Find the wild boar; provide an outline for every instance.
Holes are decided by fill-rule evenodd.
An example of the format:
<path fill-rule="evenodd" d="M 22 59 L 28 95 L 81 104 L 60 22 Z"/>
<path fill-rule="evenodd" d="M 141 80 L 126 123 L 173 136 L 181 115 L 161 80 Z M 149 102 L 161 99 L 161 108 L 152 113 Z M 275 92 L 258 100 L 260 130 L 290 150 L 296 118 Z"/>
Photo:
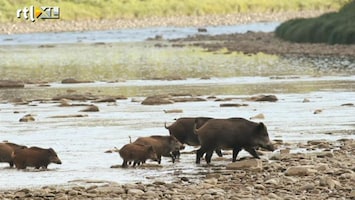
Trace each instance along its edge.
<path fill-rule="evenodd" d="M 168 136 L 152 135 L 154 136 L 146 137 L 139 137 L 135 142 L 134 140 L 134 144 L 149 145 L 153 147 L 157 155 L 159 165 L 161 162 L 161 158 L 162 156 L 166 157 L 170 157 L 172 158 L 172 162 L 174 163 L 176 158 L 174 154 L 171 152 L 178 151 L 184 148 L 184 146 L 173 136 Z"/>
<path fill-rule="evenodd" d="M 12 157 L 15 165 L 17 169 L 25 169 L 28 167 L 34 167 L 37 169 L 41 168 L 46 169 L 50 163 L 61 164 L 62 164 L 61 160 L 58 158 L 57 153 L 52 149 L 53 148 L 45 149 L 38 147 L 32 147 L 28 148 L 18 149 L 12 153 Z"/>
<path fill-rule="evenodd" d="M 174 136 L 175 138 L 183 144 L 186 144 L 192 146 L 199 146 L 200 142 L 197 135 L 194 132 L 194 127 L 196 124 L 196 128 L 199 128 L 209 120 L 214 118 L 206 117 L 184 117 L 178 119 L 172 124 L 170 126 L 166 126 L 166 124 L 165 123 L 165 128 L 169 130 L 170 135 Z M 179 151 L 173 152 L 173 153 L 177 158 L 180 154 L 181 153 Z M 216 148 L 216 152 L 221 158 L 222 154 L 221 151 L 217 149 Z"/>
<path fill-rule="evenodd" d="M 128 167 L 128 162 L 134 161 L 132 162 L 134 162 L 133 166 L 137 165 L 135 164 L 145 163 L 146 160 L 150 159 L 154 161 L 157 161 L 157 156 L 152 146 L 141 145 L 141 144 L 130 143 L 125 145 L 119 150 L 119 154 L 123 160 L 122 167 Z"/>
<path fill-rule="evenodd" d="M 5 143 L 0 143 L 0 162 L 5 162 L 9 163 L 10 167 L 12 168 L 14 164 L 13 161 L 12 154 L 16 149 L 27 148 L 26 146 L 15 144 L 14 143 L 4 142 Z"/>
<path fill-rule="evenodd" d="M 211 119 L 201 127 L 199 129 L 195 128 L 194 130 L 198 137 L 201 144 L 201 148 L 197 150 L 196 157 L 196 163 L 199 164 L 200 160 L 204 153 L 206 153 L 206 162 L 210 163 L 213 152 L 216 148 L 219 149 L 233 149 L 233 157 L 232 161 L 235 162 L 237 157 L 238 153 L 243 149 L 250 153 L 254 158 L 260 158 L 255 150 L 256 147 L 261 147 L 274 152 L 274 147 L 269 138 L 266 126 L 262 123 L 257 123 L 241 118 L 231 118 L 229 119 Z"/>

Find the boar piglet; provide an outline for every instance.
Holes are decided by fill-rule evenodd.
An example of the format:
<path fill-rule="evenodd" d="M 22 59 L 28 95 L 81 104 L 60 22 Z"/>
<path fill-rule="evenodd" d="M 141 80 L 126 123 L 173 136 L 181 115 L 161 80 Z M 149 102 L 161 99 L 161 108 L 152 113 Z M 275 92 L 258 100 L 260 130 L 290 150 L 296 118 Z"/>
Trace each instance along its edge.
<path fill-rule="evenodd" d="M 0 162 L 5 162 L 9 163 L 10 167 L 12 168 L 14 164 L 13 162 L 12 153 L 17 149 L 27 148 L 26 146 L 20 145 L 14 143 L 4 142 L 5 143 L 0 143 Z"/>
<path fill-rule="evenodd" d="M 200 142 L 197 135 L 194 132 L 194 127 L 199 128 L 203 125 L 209 120 L 214 118 L 206 117 L 184 117 L 182 118 L 178 118 L 174 123 L 169 126 L 168 127 L 165 123 L 165 128 L 169 130 L 170 135 L 174 136 L 177 140 L 183 144 L 186 144 L 192 146 L 199 146 Z M 177 151 L 173 152 L 173 154 L 177 157 L 181 156 L 179 151 Z M 216 149 L 216 153 L 221 157 L 222 155 L 221 151 Z"/>
<path fill-rule="evenodd" d="M 184 146 L 173 136 L 168 136 L 152 135 L 154 136 L 146 137 L 139 137 L 135 142 L 134 140 L 134 144 L 138 144 L 152 146 L 155 151 L 157 155 L 159 165 L 161 162 L 161 158 L 162 156 L 166 157 L 170 157 L 172 158 L 172 162 L 174 163 L 176 158 L 174 154 L 171 152 L 178 151 L 184 148 Z"/>
<path fill-rule="evenodd" d="M 256 147 L 261 147 L 274 152 L 274 147 L 269 138 L 266 126 L 262 123 L 257 123 L 241 118 L 231 118 L 229 119 L 211 119 L 199 129 L 195 129 L 195 133 L 198 135 L 201 145 L 200 149 L 197 150 L 196 157 L 196 164 L 200 163 L 200 160 L 204 153 L 206 153 L 206 162 L 210 164 L 213 150 L 218 149 L 233 149 L 233 162 L 235 162 L 237 157 L 238 153 L 243 149 L 250 153 L 254 158 L 260 158 L 255 150 Z"/>
<path fill-rule="evenodd" d="M 154 161 L 157 161 L 157 156 L 152 146 L 143 145 L 131 143 L 125 145 L 119 150 L 119 154 L 123 160 L 122 167 L 128 167 L 128 162 L 134 161 L 133 167 L 134 166 L 137 164 L 144 163 L 146 162 L 146 160 L 150 159 Z"/>
<path fill-rule="evenodd" d="M 14 163 L 17 169 L 25 169 L 28 167 L 34 167 L 37 169 L 41 168 L 46 169 L 50 163 L 61 164 L 62 164 L 61 160 L 58 158 L 57 154 L 52 148 L 46 149 L 45 149 L 38 147 L 32 147 L 28 148 L 18 149 L 13 152 L 12 157 L 14 161 Z"/>

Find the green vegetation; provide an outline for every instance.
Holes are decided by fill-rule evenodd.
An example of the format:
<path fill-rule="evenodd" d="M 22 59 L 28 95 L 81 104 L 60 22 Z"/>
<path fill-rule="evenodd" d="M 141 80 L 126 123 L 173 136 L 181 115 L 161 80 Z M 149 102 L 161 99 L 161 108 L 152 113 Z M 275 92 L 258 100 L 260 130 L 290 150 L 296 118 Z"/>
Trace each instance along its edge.
<path fill-rule="evenodd" d="M 0 21 L 5 22 L 9 22 L 16 21 L 16 10 L 32 5 L 37 6 L 45 5 L 52 6 L 59 6 L 61 10 L 61 18 L 65 20 L 101 19 L 130 18 L 139 18 L 157 16 L 191 16 L 211 14 L 245 13 L 248 12 L 274 12 L 285 11 L 316 10 L 321 10 L 338 9 L 350 0 L 290 0 L 286 1 L 274 0 L 205 0 L 118 0 L 39 0 L 35 1 L 19 0 L 2 0 L 0 3 Z"/>
<path fill-rule="evenodd" d="M 293 19 L 286 22 L 280 25 L 276 30 L 276 35 L 281 38 L 287 40 L 294 42 L 307 43 L 317 43 L 340 44 L 355 44 L 355 0 L 346 5 L 337 12 L 328 13 L 316 18 L 302 19 Z"/>

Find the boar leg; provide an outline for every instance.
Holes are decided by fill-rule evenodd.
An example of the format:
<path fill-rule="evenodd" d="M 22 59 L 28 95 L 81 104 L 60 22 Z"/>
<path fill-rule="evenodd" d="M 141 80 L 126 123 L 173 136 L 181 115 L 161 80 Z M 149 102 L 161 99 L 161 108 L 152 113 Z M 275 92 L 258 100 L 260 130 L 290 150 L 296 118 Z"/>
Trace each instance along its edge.
<path fill-rule="evenodd" d="M 170 153 L 170 157 L 172 158 L 172 163 L 176 163 L 175 162 L 176 157 L 173 153 L 173 152 Z"/>
<path fill-rule="evenodd" d="M 260 158 L 255 149 L 251 147 L 246 147 L 248 148 L 243 148 L 248 152 L 255 158 L 260 159 Z"/>
<path fill-rule="evenodd" d="M 196 153 L 196 164 L 200 164 L 200 160 L 203 155 L 205 152 L 202 148 L 201 148 L 197 150 Z"/>
<path fill-rule="evenodd" d="M 209 164 L 210 164 L 212 155 L 213 155 L 213 150 L 209 151 L 207 151 L 205 157 L 206 163 Z"/>
<path fill-rule="evenodd" d="M 239 147 L 237 147 L 233 149 L 233 153 L 232 162 L 235 162 L 237 157 L 237 156 L 241 150 L 241 148 Z"/>
<path fill-rule="evenodd" d="M 221 149 L 215 149 L 216 154 L 220 157 L 223 157 L 223 155 L 221 151 Z"/>
<path fill-rule="evenodd" d="M 13 168 L 14 164 L 12 161 L 10 163 L 9 161 L 10 168 Z"/>
<path fill-rule="evenodd" d="M 124 160 L 122 164 L 122 168 L 124 168 L 128 167 L 127 162 L 127 160 Z"/>
<path fill-rule="evenodd" d="M 180 157 L 180 151 L 173 151 L 172 154 L 174 155 L 175 159 L 179 159 Z"/>

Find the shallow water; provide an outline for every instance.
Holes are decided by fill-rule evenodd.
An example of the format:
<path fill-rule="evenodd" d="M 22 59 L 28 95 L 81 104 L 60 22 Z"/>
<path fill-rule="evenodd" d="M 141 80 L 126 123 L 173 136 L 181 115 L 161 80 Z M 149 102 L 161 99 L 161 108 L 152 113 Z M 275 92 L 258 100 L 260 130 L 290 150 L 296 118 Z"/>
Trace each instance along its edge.
<path fill-rule="evenodd" d="M 166 46 L 162 48 L 156 46 L 157 41 L 148 42 L 112 43 L 99 45 L 86 43 L 66 44 L 55 44 L 54 46 L 40 47 L 37 42 L 30 45 L 3 45 L 0 49 L 0 71 L 1 79 L 11 79 L 48 82 L 49 87 L 41 87 L 37 84 L 27 84 L 21 89 L 0 89 L 0 141 L 5 140 L 30 146 L 51 147 L 55 149 L 62 161 L 62 165 L 51 164 L 48 171 L 22 170 L 8 169 L 6 163 L 0 163 L 0 189 L 62 184 L 84 179 L 111 181 L 122 183 L 161 181 L 171 181 L 179 177 L 186 177 L 197 182 L 202 174 L 221 169 L 230 161 L 230 155 L 226 155 L 226 159 L 214 159 L 211 166 L 194 164 L 195 154 L 182 154 L 179 162 L 172 164 L 168 158 L 164 158 L 160 168 L 139 169 L 111 169 L 110 166 L 123 163 L 117 153 L 105 154 L 106 150 L 122 146 L 129 142 L 129 136 L 134 138 L 156 134 L 168 135 L 163 122 L 172 123 L 177 117 L 207 116 L 219 118 L 236 117 L 249 118 L 263 112 L 266 118 L 262 120 L 267 126 L 271 139 L 283 140 L 287 142 L 303 142 L 314 139 L 336 140 L 342 138 L 355 138 L 355 106 L 340 106 L 346 103 L 355 103 L 355 75 L 348 71 L 341 71 L 327 68 L 327 61 L 321 65 L 328 70 L 321 71 L 309 60 L 287 59 L 271 55 L 259 54 L 250 56 L 236 53 L 228 54 L 224 52 L 208 53 L 201 49 L 190 47 L 174 48 L 167 42 L 157 42 Z M 56 119 L 50 116 L 77 114 L 84 107 L 59 107 L 57 102 L 49 101 L 55 96 L 68 93 L 68 88 L 80 94 L 90 93 L 96 95 L 126 95 L 128 100 L 117 100 L 117 104 L 107 103 L 95 103 L 101 112 L 87 113 L 89 117 Z M 148 95 L 168 93 L 187 93 L 204 97 L 214 95 L 220 98 L 233 96 L 234 100 L 227 103 L 247 103 L 247 107 L 220 107 L 221 102 L 210 100 L 202 102 L 174 103 L 170 105 L 144 106 L 137 102 L 132 102 L 132 98 L 143 100 Z M 258 94 L 275 94 L 279 99 L 276 103 L 243 101 L 242 98 Z M 60 84 L 61 79 L 70 77 L 82 80 L 92 80 L 96 82 L 84 84 Z M 36 122 L 20 123 L 19 119 L 26 114 L 33 114 Z M 18 105 L 10 103 L 15 97 L 31 101 L 30 105 Z M 150 80 L 157 78 L 165 78 L 178 75 L 185 80 Z M 183 113 L 164 113 L 163 110 L 182 109 Z M 319 115 L 312 114 L 317 109 L 323 109 Z M 195 148 L 189 147 L 183 152 L 191 152 Z M 249 156 L 244 151 L 238 157 Z M 310 99 L 309 103 L 302 103 L 305 98 Z M 212 78 L 205 80 L 199 78 L 208 76 Z M 102 41 L 97 38 L 90 41 Z"/>
<path fill-rule="evenodd" d="M 158 27 L 150 28 L 130 29 L 126 29 L 102 31 L 86 31 L 80 32 L 40 33 L 20 34 L 4 35 L 0 34 L 0 45 L 29 45 L 52 44 L 75 43 L 90 43 L 105 42 L 109 43 L 116 42 L 134 42 L 143 41 L 149 38 L 153 38 L 156 36 L 161 36 L 165 39 L 172 39 L 181 38 L 198 34 L 207 34 L 212 35 L 232 33 L 244 33 L 248 31 L 256 31 L 271 32 L 280 24 L 277 22 L 268 22 L 266 23 L 256 23 L 228 26 L 210 26 L 204 27 L 207 29 L 208 33 L 198 32 L 197 27 Z"/>
<path fill-rule="evenodd" d="M 114 147 L 120 147 L 129 142 L 129 135 L 134 139 L 140 136 L 159 135 L 167 135 L 168 131 L 164 127 L 164 122 L 173 123 L 174 118 L 186 116 L 207 116 L 219 118 L 234 117 L 241 117 L 248 118 L 260 113 L 266 115 L 263 121 L 267 126 L 271 139 L 280 139 L 286 142 L 303 142 L 314 139 L 336 140 L 342 138 L 355 138 L 355 119 L 354 115 L 355 107 L 340 106 L 341 104 L 352 102 L 355 98 L 355 94 L 353 90 L 342 89 L 337 91 L 321 91 L 305 93 L 297 93 L 277 94 L 279 101 L 274 103 L 266 102 L 246 102 L 240 99 L 248 96 L 242 95 L 221 95 L 217 97 L 235 97 L 234 103 L 249 103 L 248 107 L 230 108 L 219 107 L 220 102 L 210 100 L 205 102 L 177 103 L 171 105 L 149 106 L 144 106 L 136 102 L 131 102 L 131 98 L 124 100 L 118 100 L 116 105 L 105 103 L 95 103 L 101 110 L 96 113 L 88 113 L 88 117 L 69 119 L 62 119 L 48 118 L 52 116 L 59 115 L 77 114 L 83 107 L 58 107 L 58 103 L 49 103 L 31 102 L 32 106 L 24 105 L 0 104 L 1 116 L 1 139 L 31 146 L 51 147 L 56 150 L 63 163 L 62 165 L 51 164 L 48 171 L 20 171 L 13 169 L 8 169 L 5 163 L 0 163 L 1 177 L 1 188 L 12 188 L 38 186 L 52 184 L 66 184 L 71 181 L 84 179 L 112 181 L 122 183 L 160 181 L 171 181 L 178 177 L 187 177 L 194 181 L 198 181 L 198 177 L 204 172 L 218 170 L 231 160 L 213 160 L 210 167 L 194 164 L 195 154 L 182 154 L 180 161 L 174 164 L 167 158 L 163 158 L 162 167 L 146 169 L 123 169 L 119 168 L 111 169 L 110 166 L 122 164 L 122 160 L 117 153 L 109 154 L 103 152 Z M 28 123 L 21 123 L 17 121 L 26 113 L 34 114 L 36 121 Z M 173 113 L 167 114 L 162 111 L 171 109 L 182 109 L 184 113 Z M 324 111 L 317 115 L 313 114 L 314 109 L 321 109 Z M 242 152 L 238 157 L 249 156 L 246 152 Z M 302 103 L 304 98 L 308 98 L 310 103 Z M 193 148 L 189 147 L 183 152 L 191 152 Z M 227 154 L 226 159 L 231 157 Z"/>

